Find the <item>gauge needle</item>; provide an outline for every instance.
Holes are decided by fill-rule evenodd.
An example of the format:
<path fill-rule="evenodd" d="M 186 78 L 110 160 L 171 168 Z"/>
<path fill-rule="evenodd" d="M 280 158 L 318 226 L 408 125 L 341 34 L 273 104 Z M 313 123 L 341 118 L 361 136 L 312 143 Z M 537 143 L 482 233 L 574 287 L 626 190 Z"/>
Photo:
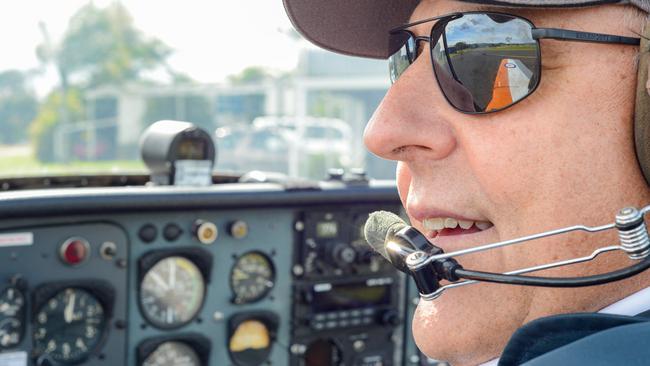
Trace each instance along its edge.
<path fill-rule="evenodd" d="M 149 274 L 154 281 L 155 282 L 165 291 L 166 291 L 170 288 L 169 287 L 161 277 L 157 273 L 152 271 Z"/>
<path fill-rule="evenodd" d="M 244 280 L 249 278 L 249 276 L 243 271 L 239 269 L 235 268 L 234 273 L 234 277 L 239 280 Z"/>
<path fill-rule="evenodd" d="M 176 266 L 175 262 L 171 261 L 170 260 L 170 265 L 169 284 L 169 288 L 173 288 L 172 289 L 175 287 L 176 275 Z"/>
<path fill-rule="evenodd" d="M 68 299 L 68 302 L 64 310 L 64 319 L 66 323 L 71 323 L 73 319 L 74 305 L 74 303 L 76 295 L 73 291 Z"/>

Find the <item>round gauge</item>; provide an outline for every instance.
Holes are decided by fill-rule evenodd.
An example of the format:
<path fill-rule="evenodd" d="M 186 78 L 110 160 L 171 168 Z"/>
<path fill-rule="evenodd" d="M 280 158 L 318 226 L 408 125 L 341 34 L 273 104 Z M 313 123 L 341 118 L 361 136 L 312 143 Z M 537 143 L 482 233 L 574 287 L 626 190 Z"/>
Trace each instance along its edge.
<path fill-rule="evenodd" d="M 231 271 L 230 280 L 231 287 L 234 294 L 233 302 L 237 304 L 249 303 L 257 301 L 263 298 L 274 287 L 275 274 L 272 262 L 267 256 L 259 252 L 250 252 L 238 257 Z"/>
<path fill-rule="evenodd" d="M 323 366 L 340 365 L 342 364 L 341 349 L 335 344 L 333 340 L 325 339 L 317 339 L 308 345 L 304 357 L 305 366 Z"/>
<path fill-rule="evenodd" d="M 191 347 L 184 343 L 175 341 L 169 341 L 161 344 L 146 358 L 142 365 L 145 366 L 200 366 L 201 364 L 200 360 L 196 352 Z"/>
<path fill-rule="evenodd" d="M 260 365 L 266 361 L 270 353 L 272 344 L 269 330 L 263 322 L 253 319 L 242 321 L 236 328 L 229 339 L 229 350 L 232 361 L 239 366 L 255 366 Z"/>
<path fill-rule="evenodd" d="M 25 300 L 21 291 L 13 287 L 7 287 L 0 295 L 0 348 L 8 348 L 17 345 L 21 340 L 23 333 L 24 326 L 23 323 L 23 315 Z"/>
<path fill-rule="evenodd" d="M 62 290 L 41 305 L 36 313 L 34 328 L 34 344 L 39 353 L 47 354 L 53 360 L 67 364 L 72 364 L 80 362 L 87 358 L 100 342 L 105 329 L 106 321 L 103 307 L 96 297 L 81 288 L 67 288 Z"/>
<path fill-rule="evenodd" d="M 205 285 L 203 277 L 197 266 L 189 259 L 179 256 L 171 256 L 160 260 L 146 272 L 140 285 L 140 302 L 142 311 L 146 319 L 156 327 L 169 329 L 179 327 L 191 321 L 199 311 L 203 303 L 205 292 Z"/>

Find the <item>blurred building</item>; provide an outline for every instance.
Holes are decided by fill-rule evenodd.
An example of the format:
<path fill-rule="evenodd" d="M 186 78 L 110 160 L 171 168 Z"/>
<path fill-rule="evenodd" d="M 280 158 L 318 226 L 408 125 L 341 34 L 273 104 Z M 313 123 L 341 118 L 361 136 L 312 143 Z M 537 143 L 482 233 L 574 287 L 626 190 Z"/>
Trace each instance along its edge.
<path fill-rule="evenodd" d="M 162 119 L 188 120 L 212 131 L 217 127 L 237 125 L 248 126 L 255 117 L 268 115 L 301 117 L 306 116 L 333 117 L 349 122 L 352 132 L 351 167 L 364 166 L 372 178 L 394 179 L 394 164 L 379 159 L 366 152 L 361 140 L 364 128 L 389 86 L 386 62 L 343 56 L 315 49 L 303 51 L 297 69 L 289 75 L 247 83 L 193 84 L 160 86 L 130 85 L 96 89 L 86 93 L 88 120 L 94 123 L 73 124 L 56 135 L 59 144 L 75 138 L 75 134 L 84 133 L 86 144 L 97 144 L 103 135 L 115 141 L 102 143 L 115 151 L 101 154 L 110 158 L 125 159 L 139 159 L 137 150 L 139 134 L 152 122 Z M 98 157 L 99 146 L 86 146 L 82 151 L 90 159 Z"/>

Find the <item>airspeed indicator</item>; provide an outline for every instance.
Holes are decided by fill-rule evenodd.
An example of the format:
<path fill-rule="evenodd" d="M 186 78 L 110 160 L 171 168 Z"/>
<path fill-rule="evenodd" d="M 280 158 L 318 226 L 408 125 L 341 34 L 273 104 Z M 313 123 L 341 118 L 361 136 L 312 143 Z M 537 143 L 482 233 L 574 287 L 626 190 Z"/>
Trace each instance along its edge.
<path fill-rule="evenodd" d="M 205 292 L 205 285 L 203 277 L 197 266 L 190 260 L 181 256 L 170 256 L 160 260 L 146 272 L 140 285 L 140 301 L 141 309 L 145 318 L 156 327 L 169 329 L 179 327 L 191 321 L 199 311 L 203 303 Z"/>

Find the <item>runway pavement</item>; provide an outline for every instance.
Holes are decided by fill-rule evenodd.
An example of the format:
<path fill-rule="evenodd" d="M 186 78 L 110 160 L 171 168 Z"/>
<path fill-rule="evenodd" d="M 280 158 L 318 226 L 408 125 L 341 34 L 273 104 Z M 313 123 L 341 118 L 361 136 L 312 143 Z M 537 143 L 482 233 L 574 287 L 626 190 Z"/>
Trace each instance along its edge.
<path fill-rule="evenodd" d="M 457 77 L 467 89 L 472 90 L 475 97 L 474 101 L 479 107 L 484 109 L 490 102 L 493 97 L 493 88 L 499 69 L 505 65 L 510 68 L 518 68 L 527 77 L 529 81 L 537 67 L 535 62 L 536 58 L 530 51 L 524 50 L 518 50 L 477 48 L 475 49 L 465 49 L 451 56 L 452 65 Z M 523 77 L 517 79 L 519 88 L 524 87 L 522 84 Z M 508 62 L 502 63 L 507 58 Z"/>

